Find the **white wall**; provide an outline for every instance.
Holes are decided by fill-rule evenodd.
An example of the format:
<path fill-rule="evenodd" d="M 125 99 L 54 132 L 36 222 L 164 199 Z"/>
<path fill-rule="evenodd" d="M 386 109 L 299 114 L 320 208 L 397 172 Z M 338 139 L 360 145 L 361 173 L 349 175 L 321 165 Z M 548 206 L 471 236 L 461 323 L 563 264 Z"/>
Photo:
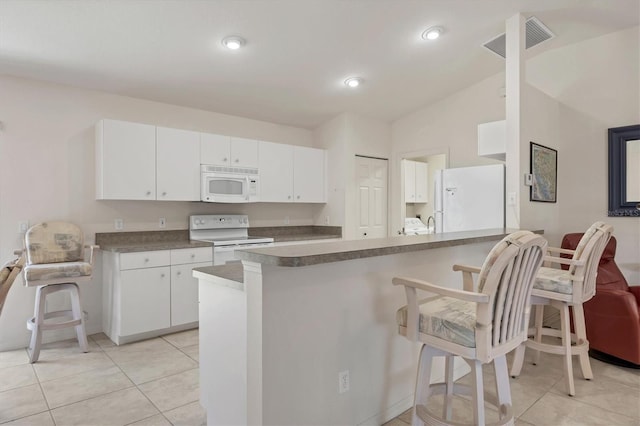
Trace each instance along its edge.
<path fill-rule="evenodd" d="M 316 129 L 313 134 L 316 146 L 328 149 L 328 161 L 330 165 L 328 180 L 328 202 L 315 221 L 323 224 L 327 215 L 332 225 L 343 225 L 343 238 L 348 239 L 353 239 L 357 237 L 357 224 L 356 217 L 357 205 L 355 156 L 359 155 L 383 158 L 389 158 L 390 148 L 390 124 L 352 113 L 343 113 Z"/>
<path fill-rule="evenodd" d="M 557 118 L 559 131 L 556 137 L 559 146 L 558 199 L 560 204 L 558 233 L 581 232 L 598 219 L 614 225 L 614 234 L 618 242 L 616 261 L 630 284 L 640 284 L 640 217 L 607 217 L 608 197 L 608 179 L 607 128 L 640 124 L 640 26 L 605 35 L 546 53 L 530 60 L 528 66 L 528 82 L 558 100 Z"/>
<path fill-rule="evenodd" d="M 313 146 L 312 133 L 308 130 L 204 111 L 19 78 L 0 77 L 0 119 L 4 127 L 0 134 L 0 261 L 10 260 L 14 249 L 22 247 L 21 235 L 18 231 L 18 221 L 28 221 L 32 224 L 45 220 L 60 219 L 78 223 L 85 233 L 87 241 L 92 242 L 96 232 L 112 232 L 114 218 L 124 218 L 125 231 L 142 230 L 157 230 L 158 219 L 163 216 L 167 221 L 167 229 L 188 229 L 188 215 L 200 213 L 248 213 L 253 226 L 284 225 L 284 216 L 289 216 L 292 225 L 312 224 L 322 205 L 261 204 L 223 205 L 194 202 L 129 201 L 95 201 L 94 167 L 94 124 L 101 118 L 112 118 L 207 132 L 226 134 L 298 145 Z M 0 350 L 27 345 L 28 337 L 24 323 L 32 314 L 35 290 L 23 288 L 21 278 L 11 289 L 0 320 Z M 84 288 L 83 299 L 84 309 L 89 311 L 88 332 L 101 331 L 101 298 L 100 279 Z"/>

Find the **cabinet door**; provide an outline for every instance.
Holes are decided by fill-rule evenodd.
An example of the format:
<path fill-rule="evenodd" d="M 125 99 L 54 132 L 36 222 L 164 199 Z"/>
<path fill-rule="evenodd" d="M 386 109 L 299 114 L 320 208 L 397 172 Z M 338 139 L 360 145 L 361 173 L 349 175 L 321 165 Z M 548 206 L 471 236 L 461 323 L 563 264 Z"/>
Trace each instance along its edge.
<path fill-rule="evenodd" d="M 231 162 L 230 166 L 235 167 L 245 167 L 258 168 L 258 140 L 231 137 Z"/>
<path fill-rule="evenodd" d="M 204 263 L 199 263 L 176 265 L 171 265 L 171 326 L 175 326 L 188 323 L 197 322 L 199 314 L 198 295 L 198 280 L 192 276 L 192 268 L 211 266 L 213 262 L 206 262 Z"/>
<path fill-rule="evenodd" d="M 324 163 L 325 155 L 325 150 L 305 147 L 294 146 L 294 202 L 305 202 L 309 203 L 326 201 L 325 190 L 325 167 Z"/>
<path fill-rule="evenodd" d="M 416 187 L 416 162 L 409 160 L 403 160 L 404 164 L 404 174 L 405 196 L 405 203 L 412 203 L 416 201 L 415 197 Z"/>
<path fill-rule="evenodd" d="M 135 200 L 153 200 L 157 197 L 155 192 L 156 181 L 155 173 L 156 163 L 155 157 L 156 133 L 155 126 L 143 124 L 112 120 L 102 120 L 96 127 L 96 199 Z"/>
<path fill-rule="evenodd" d="M 230 136 L 205 133 L 200 133 L 200 163 L 208 165 L 229 166 L 230 164 Z"/>
<path fill-rule="evenodd" d="M 420 203 L 428 203 L 428 164 L 421 162 L 415 162 L 415 202 Z"/>
<path fill-rule="evenodd" d="M 121 271 L 120 314 L 121 320 L 120 335 L 125 336 L 170 327 L 170 266 L 161 267 Z"/>
<path fill-rule="evenodd" d="M 185 201 L 200 201 L 200 137 L 198 132 L 158 127 L 156 137 L 156 156 L 157 192 L 156 196 L 158 200 Z"/>
<path fill-rule="evenodd" d="M 289 145 L 260 141 L 259 146 L 260 195 L 259 200 L 263 202 L 289 202 L 293 201 L 293 146 Z"/>

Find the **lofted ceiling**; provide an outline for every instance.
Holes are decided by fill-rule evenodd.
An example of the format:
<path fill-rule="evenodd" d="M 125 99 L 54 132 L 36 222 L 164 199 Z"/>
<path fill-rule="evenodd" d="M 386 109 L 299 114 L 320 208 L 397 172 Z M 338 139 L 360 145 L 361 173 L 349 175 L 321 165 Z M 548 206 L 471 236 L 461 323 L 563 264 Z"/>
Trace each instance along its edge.
<path fill-rule="evenodd" d="M 31 78 L 311 129 L 342 112 L 353 112 L 390 122 L 504 69 L 504 60 L 481 46 L 505 30 L 505 20 L 520 11 L 525 17 L 536 16 L 557 36 L 527 51 L 532 57 L 542 52 L 640 24 L 640 0 L 185 0 L 136 0 L 118 1 L 96 0 L 57 1 L 41 0 L 0 0 L 0 74 Z M 230 51 L 221 46 L 222 37 L 240 34 L 248 43 L 239 51 Z M 438 41 L 424 41 L 420 36 L 423 30 L 436 24 L 446 30 Z M 365 84 L 354 90 L 347 89 L 343 83 L 350 76 L 361 76 Z"/>

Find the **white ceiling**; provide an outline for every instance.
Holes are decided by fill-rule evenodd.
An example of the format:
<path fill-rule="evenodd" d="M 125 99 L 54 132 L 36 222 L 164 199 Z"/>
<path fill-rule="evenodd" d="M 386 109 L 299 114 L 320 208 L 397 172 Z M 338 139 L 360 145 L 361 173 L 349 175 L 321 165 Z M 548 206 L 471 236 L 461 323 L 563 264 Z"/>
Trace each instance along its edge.
<path fill-rule="evenodd" d="M 505 20 L 519 11 L 526 17 L 535 15 L 555 33 L 557 37 L 527 51 L 530 55 L 633 26 L 640 22 L 640 0 L 201 0 L 53 1 L 45 0 L 0 0 L 0 74 L 32 78 L 311 129 L 343 111 L 354 112 L 390 122 L 504 69 L 504 61 L 480 45 L 504 31 Z M 222 37 L 238 33 L 247 40 L 246 47 L 233 53 L 220 46 Z M 446 32 L 436 43 L 420 40 L 421 31 L 433 25 L 443 26 Z M 342 84 L 347 76 L 362 76 L 366 83 L 356 90 L 349 90 Z"/>

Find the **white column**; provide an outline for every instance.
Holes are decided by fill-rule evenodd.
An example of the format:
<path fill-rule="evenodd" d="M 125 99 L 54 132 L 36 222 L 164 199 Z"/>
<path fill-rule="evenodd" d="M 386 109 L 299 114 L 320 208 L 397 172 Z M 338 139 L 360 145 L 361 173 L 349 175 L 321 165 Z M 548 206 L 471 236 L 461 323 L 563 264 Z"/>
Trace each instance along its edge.
<path fill-rule="evenodd" d="M 523 184 L 524 174 L 526 172 L 521 159 L 523 155 L 528 157 L 528 152 L 520 152 L 523 145 L 522 136 L 523 87 L 526 83 L 525 76 L 525 18 L 519 13 L 506 20 L 506 75 L 505 79 L 506 91 L 506 131 L 507 135 L 506 158 L 506 191 L 507 195 L 506 218 L 507 227 L 520 228 L 520 204 L 528 201 L 528 195 Z M 515 193 L 515 203 L 511 202 Z"/>

